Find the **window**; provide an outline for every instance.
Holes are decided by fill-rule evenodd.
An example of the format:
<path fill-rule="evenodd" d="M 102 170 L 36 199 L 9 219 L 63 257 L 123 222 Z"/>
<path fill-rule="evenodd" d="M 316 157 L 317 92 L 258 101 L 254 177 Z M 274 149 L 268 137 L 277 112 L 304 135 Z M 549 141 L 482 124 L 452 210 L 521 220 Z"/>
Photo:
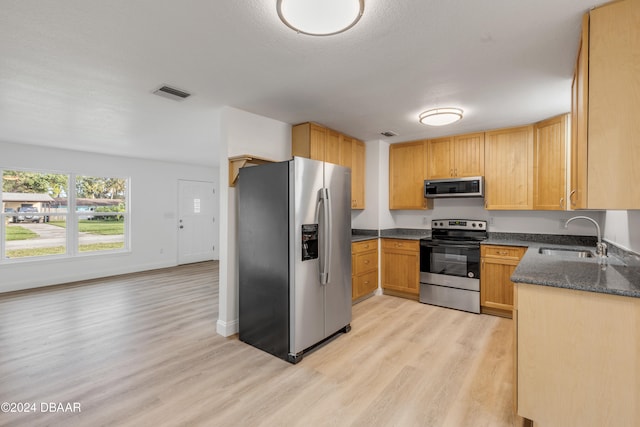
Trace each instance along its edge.
<path fill-rule="evenodd" d="M 100 177 L 81 175 L 12 170 L 3 169 L 2 174 L 2 218 L 0 262 L 9 262 L 16 259 L 43 257 L 75 256 L 88 254 L 128 250 L 129 221 L 128 206 L 128 179 L 116 177 Z"/>

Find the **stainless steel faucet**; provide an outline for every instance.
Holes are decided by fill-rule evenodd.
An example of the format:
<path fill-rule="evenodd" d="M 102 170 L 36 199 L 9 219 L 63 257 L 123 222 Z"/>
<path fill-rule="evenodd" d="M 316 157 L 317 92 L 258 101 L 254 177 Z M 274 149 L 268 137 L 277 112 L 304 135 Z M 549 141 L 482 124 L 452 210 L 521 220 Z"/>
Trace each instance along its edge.
<path fill-rule="evenodd" d="M 599 224 L 593 219 L 589 217 L 585 216 L 575 216 L 566 221 L 565 226 L 566 229 L 569 223 L 574 220 L 581 219 L 587 220 L 591 222 L 595 225 L 597 234 L 596 255 L 602 257 L 607 257 L 607 245 L 602 241 L 600 229 Z"/>

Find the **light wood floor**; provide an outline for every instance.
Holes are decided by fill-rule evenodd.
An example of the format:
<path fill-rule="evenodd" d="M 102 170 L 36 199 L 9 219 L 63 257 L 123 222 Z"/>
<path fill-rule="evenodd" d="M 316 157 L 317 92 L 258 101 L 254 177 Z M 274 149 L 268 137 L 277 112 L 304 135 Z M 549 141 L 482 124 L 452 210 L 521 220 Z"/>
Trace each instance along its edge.
<path fill-rule="evenodd" d="M 375 296 L 354 306 L 351 332 L 341 336 L 307 356 L 294 366 L 232 338 L 223 338 L 215 333 L 218 307 L 218 267 L 215 261 L 0 296 L 0 402 L 36 402 L 37 413 L 0 413 L 0 426 L 97 426 L 101 425 L 148 426 L 200 425 L 205 426 L 522 426 L 522 419 L 512 416 L 512 321 L 485 315 L 475 315 L 388 296 Z M 81 403 L 81 413 L 40 413 L 41 402 Z"/>

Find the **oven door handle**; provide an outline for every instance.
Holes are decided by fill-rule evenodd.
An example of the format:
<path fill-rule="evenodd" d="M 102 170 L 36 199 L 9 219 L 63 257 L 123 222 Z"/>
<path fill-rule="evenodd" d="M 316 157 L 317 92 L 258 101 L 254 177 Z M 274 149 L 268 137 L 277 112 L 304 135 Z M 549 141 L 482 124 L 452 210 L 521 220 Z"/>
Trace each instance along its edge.
<path fill-rule="evenodd" d="M 469 244 L 459 243 L 461 244 L 453 243 L 447 243 L 427 242 L 421 242 L 422 246 L 433 248 L 438 247 L 447 247 L 467 249 L 479 249 L 480 245 L 478 244 Z"/>

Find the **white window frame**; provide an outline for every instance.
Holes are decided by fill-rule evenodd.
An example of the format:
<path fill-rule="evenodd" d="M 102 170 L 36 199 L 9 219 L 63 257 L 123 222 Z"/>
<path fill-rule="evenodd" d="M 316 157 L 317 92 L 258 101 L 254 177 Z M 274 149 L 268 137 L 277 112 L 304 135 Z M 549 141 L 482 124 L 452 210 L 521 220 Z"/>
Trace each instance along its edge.
<path fill-rule="evenodd" d="M 99 177 L 105 174 L 95 175 L 84 173 L 74 173 L 49 170 L 44 170 L 4 167 L 0 167 L 0 183 L 6 170 L 11 170 L 34 173 L 63 175 L 67 175 L 67 207 L 66 212 L 58 212 L 55 216 L 64 217 L 66 222 L 65 245 L 65 254 L 46 255 L 17 258 L 6 258 L 6 215 L 3 208 L 0 214 L 0 265 L 27 262 L 39 262 L 49 260 L 84 257 L 101 256 L 131 252 L 131 178 L 112 175 L 108 178 L 116 178 L 125 180 L 125 212 L 112 213 L 108 212 L 99 214 L 106 216 L 122 216 L 124 221 L 124 248 L 79 252 L 79 239 L 78 222 L 82 213 L 77 211 L 76 177 Z M 0 200 L 3 200 L 3 186 L 0 184 Z M 40 211 L 39 216 L 44 216 Z"/>

